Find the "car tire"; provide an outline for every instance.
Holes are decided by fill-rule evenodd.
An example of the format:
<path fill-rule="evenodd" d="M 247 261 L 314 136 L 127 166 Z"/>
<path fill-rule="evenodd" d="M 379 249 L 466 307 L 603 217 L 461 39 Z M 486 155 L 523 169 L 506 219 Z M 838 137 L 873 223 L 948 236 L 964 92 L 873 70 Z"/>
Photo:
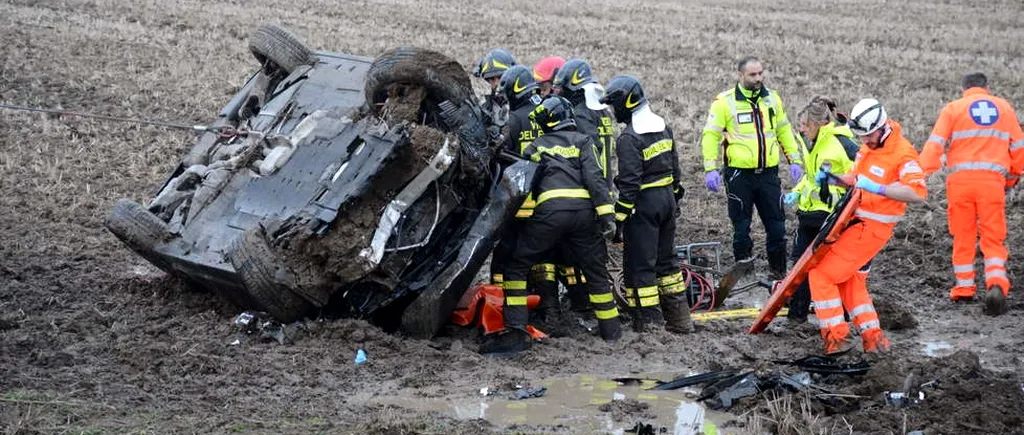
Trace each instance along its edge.
<path fill-rule="evenodd" d="M 282 322 L 288 323 L 301 319 L 303 315 L 313 308 L 312 304 L 290 289 L 294 284 L 294 278 L 277 257 L 266 238 L 264 230 L 261 226 L 256 226 L 245 232 L 236 243 L 228 255 L 228 259 L 241 279 L 249 294 L 241 297 L 252 301 L 261 309 Z"/>
<path fill-rule="evenodd" d="M 140 204 L 127 199 L 119 199 L 105 221 L 105 227 L 133 250 L 141 254 L 147 254 L 152 252 L 156 246 L 170 240 L 173 236 L 167 224 Z"/>
<path fill-rule="evenodd" d="M 273 66 L 282 71 L 287 75 L 300 66 L 312 64 L 315 59 L 311 50 L 293 33 L 278 25 L 270 23 L 264 23 L 255 29 L 250 36 L 249 43 L 249 48 L 251 52 L 261 65 L 273 64 Z"/>
<path fill-rule="evenodd" d="M 411 46 L 402 46 L 386 51 L 376 58 L 367 72 L 365 86 L 366 100 L 372 112 L 379 116 L 376 110 L 386 98 L 388 87 L 393 84 L 413 84 L 423 86 L 426 90 L 430 101 L 436 104 L 446 100 L 458 105 L 472 97 L 472 90 L 468 75 L 459 63 L 438 52 Z"/>

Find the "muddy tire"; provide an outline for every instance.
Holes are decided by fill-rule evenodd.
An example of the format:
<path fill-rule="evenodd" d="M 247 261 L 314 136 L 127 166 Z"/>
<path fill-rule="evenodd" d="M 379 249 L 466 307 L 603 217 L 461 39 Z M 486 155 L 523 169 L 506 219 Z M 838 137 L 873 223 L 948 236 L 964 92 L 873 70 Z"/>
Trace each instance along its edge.
<path fill-rule="evenodd" d="M 389 85 L 402 84 L 426 88 L 428 100 L 435 104 L 446 100 L 458 104 L 472 97 L 472 90 L 468 75 L 460 64 L 435 51 L 409 46 L 401 46 L 387 51 L 376 58 L 368 70 L 365 86 L 366 100 L 375 115 L 379 115 L 376 110 L 386 98 Z"/>
<path fill-rule="evenodd" d="M 313 308 L 312 304 L 291 290 L 294 285 L 294 278 L 278 259 L 268 242 L 262 226 L 257 226 L 245 232 L 228 255 L 229 260 L 248 291 L 248 295 L 239 295 L 239 299 L 248 299 L 281 322 L 289 323 L 299 319 Z"/>
<path fill-rule="evenodd" d="M 169 241 L 173 236 L 167 224 L 140 204 L 127 199 L 119 199 L 105 221 L 105 227 L 133 250 L 142 254 L 151 253 L 157 245 Z"/>
<path fill-rule="evenodd" d="M 250 36 L 249 43 L 249 49 L 261 65 L 271 64 L 288 75 L 297 68 L 303 65 L 312 64 L 315 60 L 312 52 L 296 35 L 280 26 L 270 23 L 265 23 L 257 27 Z"/>

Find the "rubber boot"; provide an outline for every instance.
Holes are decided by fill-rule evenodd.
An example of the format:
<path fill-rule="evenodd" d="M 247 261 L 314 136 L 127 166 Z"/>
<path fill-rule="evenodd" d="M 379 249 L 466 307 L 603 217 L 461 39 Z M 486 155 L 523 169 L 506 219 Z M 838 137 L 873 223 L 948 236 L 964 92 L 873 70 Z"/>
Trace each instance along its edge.
<path fill-rule="evenodd" d="M 789 324 L 798 325 L 807 323 L 810 305 L 810 291 L 808 283 L 804 282 L 797 289 L 787 304 L 789 310 L 787 316 Z"/>
<path fill-rule="evenodd" d="M 615 343 L 622 337 L 621 320 L 617 317 L 598 321 L 598 327 L 601 338 L 608 343 Z"/>
<path fill-rule="evenodd" d="M 787 262 L 785 249 L 768 253 L 769 271 L 769 279 L 775 281 L 779 281 L 784 279 L 786 275 L 786 268 Z"/>
<path fill-rule="evenodd" d="M 506 329 L 491 335 L 487 336 L 486 341 L 479 347 L 479 353 L 486 354 L 508 356 L 515 355 L 532 347 L 532 341 L 528 333 L 524 330 L 516 328 L 506 328 Z"/>
<path fill-rule="evenodd" d="M 888 353 L 891 347 L 890 343 L 884 333 L 881 329 L 874 328 L 864 331 L 861 335 L 864 351 L 866 353 Z"/>
<path fill-rule="evenodd" d="M 660 296 L 660 304 L 665 321 L 665 328 L 667 331 L 679 334 L 685 334 L 693 331 L 689 306 L 685 292 L 671 294 L 665 294 Z"/>
<path fill-rule="evenodd" d="M 832 332 L 827 329 L 822 329 L 821 334 L 824 341 L 824 355 L 835 355 L 844 353 L 852 349 L 855 345 L 849 338 L 848 334 L 844 336 Z"/>
<path fill-rule="evenodd" d="M 661 310 L 655 306 L 653 307 L 644 307 L 636 308 L 631 311 L 633 319 L 633 329 L 637 332 L 644 332 L 650 330 L 656 329 L 661 327 L 664 321 L 662 315 Z"/>
<path fill-rule="evenodd" d="M 545 328 L 551 329 L 551 324 L 558 315 L 559 302 L 558 299 L 558 283 L 555 281 L 539 281 L 536 285 L 536 294 L 540 296 L 540 302 L 534 309 L 530 311 L 530 323 L 547 332 Z"/>
<path fill-rule="evenodd" d="M 988 289 L 985 299 L 985 304 L 984 313 L 990 316 L 997 316 L 1006 312 L 1007 308 L 1004 291 L 1000 285 L 994 285 Z"/>

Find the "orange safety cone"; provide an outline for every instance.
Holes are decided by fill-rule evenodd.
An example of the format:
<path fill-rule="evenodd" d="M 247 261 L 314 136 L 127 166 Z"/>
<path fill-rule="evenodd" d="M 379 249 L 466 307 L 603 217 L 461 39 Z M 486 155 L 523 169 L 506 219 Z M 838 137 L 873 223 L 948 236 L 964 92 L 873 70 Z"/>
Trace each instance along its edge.
<path fill-rule="evenodd" d="M 486 284 L 481 284 L 466 291 L 458 303 L 450 318 L 453 323 L 460 326 L 468 326 L 475 323 L 484 328 L 484 333 L 488 334 L 504 330 L 503 311 L 504 297 L 502 285 Z M 547 338 L 546 334 L 533 326 L 527 325 L 527 331 L 533 339 L 540 339 Z M 540 303 L 540 295 L 529 295 L 527 299 L 527 309 L 534 309 Z"/>

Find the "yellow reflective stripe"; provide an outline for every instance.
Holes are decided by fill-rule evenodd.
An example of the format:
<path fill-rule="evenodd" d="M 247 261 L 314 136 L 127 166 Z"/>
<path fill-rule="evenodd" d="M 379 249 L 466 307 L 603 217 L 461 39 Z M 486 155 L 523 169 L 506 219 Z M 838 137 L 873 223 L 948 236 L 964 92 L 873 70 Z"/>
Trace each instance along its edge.
<path fill-rule="evenodd" d="M 578 188 L 576 189 L 554 189 L 546 191 L 540 194 L 537 199 L 537 204 L 538 206 L 549 199 L 556 198 L 572 198 L 589 199 L 590 197 L 589 192 L 585 189 Z"/>
<path fill-rule="evenodd" d="M 530 269 L 537 271 L 554 272 L 555 270 L 555 265 L 550 263 L 540 263 L 535 265 Z"/>
<path fill-rule="evenodd" d="M 579 158 L 580 150 L 573 146 L 557 146 L 553 147 L 537 147 L 535 153 L 531 156 L 531 160 L 539 161 L 540 157 L 540 154 L 547 154 L 558 155 L 567 158 Z"/>
<path fill-rule="evenodd" d="M 527 306 L 527 296 L 506 296 L 505 299 L 506 299 L 505 303 L 510 306 Z"/>
<path fill-rule="evenodd" d="M 666 152 L 671 151 L 673 147 L 673 143 L 672 139 L 664 139 L 654 143 L 642 150 L 643 160 L 646 161 Z"/>
<path fill-rule="evenodd" d="M 616 213 L 615 216 L 615 220 L 620 222 L 625 220 L 627 217 L 628 216 L 624 213 Z"/>
<path fill-rule="evenodd" d="M 527 281 L 505 281 L 503 287 L 506 290 L 527 290 Z"/>
<path fill-rule="evenodd" d="M 671 284 L 660 287 L 660 293 L 666 295 L 670 295 L 680 293 L 685 291 L 686 287 L 684 283 L 679 282 L 677 283 Z"/>
<path fill-rule="evenodd" d="M 609 303 L 613 302 L 613 293 L 602 293 L 600 294 L 590 294 L 589 297 L 590 302 L 595 304 L 604 303 Z"/>
<path fill-rule="evenodd" d="M 674 274 L 666 276 L 660 277 L 658 279 L 658 285 L 666 285 L 675 283 L 683 281 L 682 271 Z"/>
<path fill-rule="evenodd" d="M 674 181 L 673 176 L 670 175 L 657 180 L 650 183 L 643 184 L 640 186 L 640 190 L 644 190 L 649 188 L 669 186 Z"/>
<path fill-rule="evenodd" d="M 640 306 L 643 307 L 659 306 L 659 298 L 655 296 L 656 297 L 640 297 Z"/>
<path fill-rule="evenodd" d="M 523 210 L 525 209 L 519 209 L 521 210 L 517 211 L 515 216 L 518 218 L 527 218 L 532 217 L 532 216 L 534 212 L 532 209 Z"/>
<path fill-rule="evenodd" d="M 545 281 L 552 281 L 552 282 L 556 280 L 556 277 L 554 273 L 547 272 L 540 276 Z"/>
<path fill-rule="evenodd" d="M 643 287 L 636 289 L 636 294 L 641 298 L 653 296 L 658 296 L 658 286 L 650 286 L 648 287 Z"/>
<path fill-rule="evenodd" d="M 566 279 L 566 283 L 569 285 L 576 285 L 576 280 L 574 276 L 567 276 Z"/>
<path fill-rule="evenodd" d="M 600 216 L 614 213 L 614 209 L 613 205 L 609 204 L 604 204 L 606 205 L 601 205 L 596 207 L 595 209 L 598 216 Z"/>
<path fill-rule="evenodd" d="M 575 274 L 575 270 L 574 267 L 570 266 L 561 266 L 560 269 L 561 273 L 565 274 L 566 275 L 571 275 Z"/>
<path fill-rule="evenodd" d="M 495 284 L 499 284 L 503 283 L 503 274 L 493 274 L 492 277 L 492 282 Z"/>
<path fill-rule="evenodd" d="M 618 312 L 617 308 L 613 307 L 613 308 L 606 310 L 594 310 L 595 316 L 598 320 L 607 320 L 612 319 L 618 317 Z"/>
<path fill-rule="evenodd" d="M 626 203 L 621 201 L 617 201 L 616 203 L 624 208 L 632 210 L 634 208 L 634 204 Z"/>

